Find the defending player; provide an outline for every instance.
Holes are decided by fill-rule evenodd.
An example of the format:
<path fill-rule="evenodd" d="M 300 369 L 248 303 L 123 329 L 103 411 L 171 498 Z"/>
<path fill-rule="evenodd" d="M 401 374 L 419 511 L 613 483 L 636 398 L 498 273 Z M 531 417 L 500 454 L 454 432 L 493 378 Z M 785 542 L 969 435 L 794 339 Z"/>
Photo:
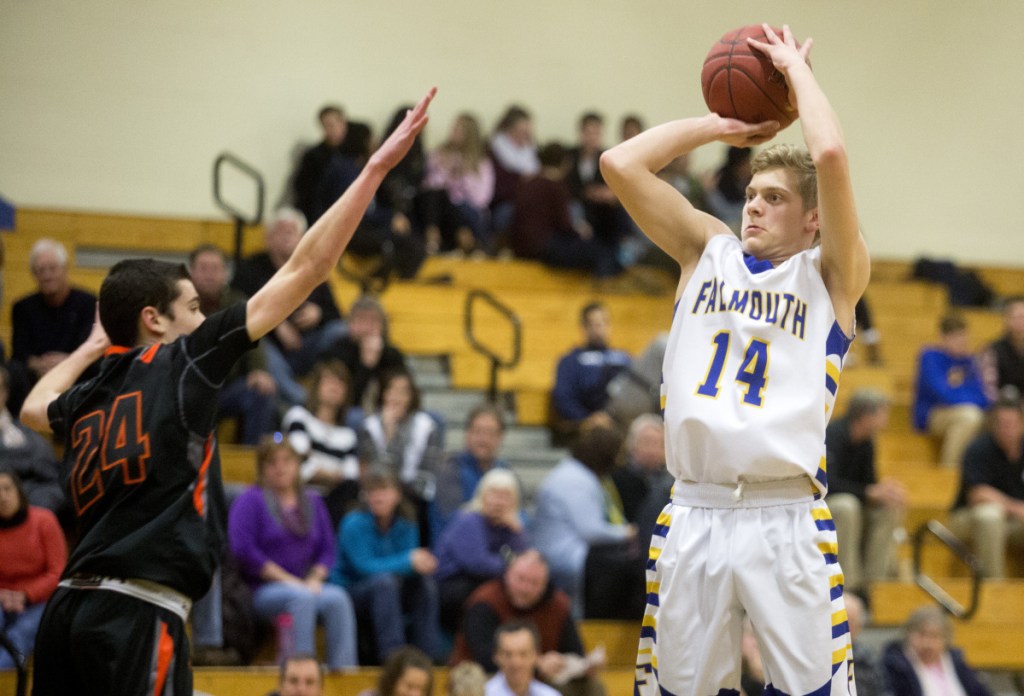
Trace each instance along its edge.
<path fill-rule="evenodd" d="M 811 39 L 798 48 L 787 26 L 781 39 L 766 25 L 767 43 L 754 43 L 786 77 L 808 151 L 780 145 L 758 154 L 743 213 L 742 242 L 722 222 L 697 210 L 654 174 L 677 157 L 713 140 L 744 147 L 772 138 L 778 129 L 776 121 L 752 125 L 714 115 L 672 122 L 647 131 L 607 152 L 601 161 L 605 179 L 643 230 L 682 266 L 677 298 L 663 369 L 663 400 L 668 468 L 676 478 L 673 500 L 660 517 L 650 552 L 647 607 L 638 656 L 636 693 L 692 696 L 739 693 L 742 617 L 749 614 L 764 657 L 768 694 L 840 694 L 855 693 L 834 528 L 825 502 L 824 435 L 842 364 L 854 333 L 854 307 L 869 278 L 869 258 L 858 224 L 840 123 L 806 62 Z"/>
<path fill-rule="evenodd" d="M 215 508 L 223 507 L 213 432 L 217 391 L 236 358 L 298 308 L 315 286 L 327 279 L 385 174 L 400 161 L 428 120 L 426 112 L 435 92 L 431 89 L 369 161 L 357 180 L 306 234 L 290 259 L 249 302 L 225 309 L 204 320 L 195 288 L 183 266 L 147 260 L 131 260 L 114 265 L 101 287 L 98 322 L 86 344 L 41 379 L 27 398 L 21 414 L 25 424 L 44 432 L 52 430 L 65 439 L 69 464 L 68 481 L 80 535 L 59 588 L 46 608 L 38 636 L 33 680 L 35 694 L 191 694 L 192 679 L 185 625 L 191 602 L 207 591 L 224 534 Z M 105 353 L 99 377 L 70 388 L 86 367 Z"/>

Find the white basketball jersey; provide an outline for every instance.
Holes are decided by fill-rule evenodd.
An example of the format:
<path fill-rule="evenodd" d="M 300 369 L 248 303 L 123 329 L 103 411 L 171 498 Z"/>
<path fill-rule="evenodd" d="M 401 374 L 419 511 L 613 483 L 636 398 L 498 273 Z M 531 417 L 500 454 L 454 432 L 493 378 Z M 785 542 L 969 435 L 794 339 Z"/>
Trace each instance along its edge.
<path fill-rule="evenodd" d="M 724 484 L 810 476 L 823 494 L 826 488 L 824 435 L 834 402 L 843 361 L 851 341 L 839 328 L 820 270 L 819 247 L 795 255 L 776 268 L 743 254 L 740 241 L 731 235 L 718 235 L 708 243 L 675 309 L 663 366 L 662 389 L 668 470 L 679 480 Z"/>

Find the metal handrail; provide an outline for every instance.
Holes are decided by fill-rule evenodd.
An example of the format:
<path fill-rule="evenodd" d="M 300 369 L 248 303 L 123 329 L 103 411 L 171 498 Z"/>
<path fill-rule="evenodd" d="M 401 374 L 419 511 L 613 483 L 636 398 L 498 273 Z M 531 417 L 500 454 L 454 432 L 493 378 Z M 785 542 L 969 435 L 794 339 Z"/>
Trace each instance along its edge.
<path fill-rule="evenodd" d="M 913 560 L 915 583 L 934 599 L 949 613 L 959 619 L 967 620 L 978 610 L 982 577 L 980 560 L 971 552 L 967 546 L 946 527 L 938 521 L 933 519 L 921 525 L 914 534 L 913 547 Z M 933 537 L 949 549 L 958 560 L 971 572 L 971 596 L 969 604 L 965 607 L 922 570 L 922 562 L 923 548 L 929 536 Z"/>
<path fill-rule="evenodd" d="M 16 670 L 16 696 L 24 696 L 27 692 L 28 678 L 27 661 L 26 656 L 19 651 L 10 640 L 4 631 L 0 630 L 0 648 L 8 652 L 14 662 Z"/>
<path fill-rule="evenodd" d="M 481 289 L 472 289 L 467 294 L 464 306 L 464 329 L 466 340 L 473 349 L 488 358 L 491 364 L 490 381 L 488 391 L 488 398 L 492 403 L 497 401 L 497 392 L 498 370 L 502 368 L 507 369 L 515 366 L 520 362 L 522 351 L 522 326 L 519 318 L 512 309 L 502 303 L 489 292 Z M 487 303 L 508 320 L 513 332 L 511 356 L 506 359 L 478 340 L 474 330 L 474 307 L 478 301 Z"/>
<path fill-rule="evenodd" d="M 258 170 L 232 153 L 223 151 L 215 160 L 213 168 L 213 192 L 214 200 L 218 207 L 232 218 L 235 224 L 234 260 L 237 264 L 241 257 L 244 229 L 246 225 L 254 226 L 260 223 L 263 214 L 265 197 L 265 186 L 263 177 Z M 223 198 L 221 185 L 222 169 L 223 164 L 230 164 L 253 180 L 256 187 L 256 210 L 250 214 L 241 211 Z"/>

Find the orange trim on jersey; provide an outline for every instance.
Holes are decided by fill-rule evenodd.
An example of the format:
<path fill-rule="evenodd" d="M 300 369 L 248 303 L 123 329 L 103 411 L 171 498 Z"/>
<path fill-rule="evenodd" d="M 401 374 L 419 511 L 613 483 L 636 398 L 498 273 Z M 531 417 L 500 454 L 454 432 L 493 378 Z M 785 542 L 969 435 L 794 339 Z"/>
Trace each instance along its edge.
<path fill-rule="evenodd" d="M 202 518 L 205 514 L 205 508 L 204 495 L 206 488 L 208 472 L 213 453 L 213 435 L 211 434 L 208 438 L 204 447 L 204 458 L 199 470 L 193 496 L 193 503 L 196 510 Z"/>
<path fill-rule="evenodd" d="M 168 670 L 174 655 L 174 643 L 168 632 L 166 623 L 160 621 L 160 634 L 156 649 L 157 657 L 153 696 L 158 696 L 163 692 L 168 674 Z"/>
<path fill-rule="evenodd" d="M 104 352 L 104 356 L 118 355 L 128 353 L 131 349 L 125 346 L 111 345 Z"/>
<path fill-rule="evenodd" d="M 153 359 L 156 353 L 162 344 L 159 343 L 155 343 L 144 351 L 140 356 L 139 360 L 145 364 L 149 364 Z"/>

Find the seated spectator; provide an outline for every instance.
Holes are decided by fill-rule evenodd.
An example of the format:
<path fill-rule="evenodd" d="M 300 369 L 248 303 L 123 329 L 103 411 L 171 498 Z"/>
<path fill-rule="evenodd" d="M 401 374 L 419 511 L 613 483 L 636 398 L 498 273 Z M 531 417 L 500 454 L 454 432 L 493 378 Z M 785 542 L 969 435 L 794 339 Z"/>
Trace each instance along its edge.
<path fill-rule="evenodd" d="M 86 340 L 96 318 L 96 297 L 90 292 L 73 287 L 69 279 L 69 258 L 64 245 L 52 239 L 45 238 L 37 240 L 30 252 L 29 265 L 37 286 L 37 291 L 16 301 L 11 309 L 12 350 L 9 368 L 11 375 L 10 405 L 14 413 L 18 412 L 25 397 L 37 380 L 65 358 Z"/>
<path fill-rule="evenodd" d="M 300 457 L 286 441 L 279 442 L 268 436 L 257 448 L 257 483 L 240 495 L 231 507 L 228 522 L 228 535 L 231 549 L 243 575 L 253 587 L 253 604 L 258 617 L 272 623 L 281 615 L 291 616 L 292 644 L 296 653 L 316 654 L 315 631 L 318 618 L 323 622 L 326 634 L 326 661 L 332 672 L 356 665 L 356 624 L 351 600 L 344 589 L 324 582 L 335 559 L 334 534 L 325 505 L 317 493 L 303 489 L 300 476 Z"/>
<path fill-rule="evenodd" d="M 382 668 L 376 689 L 361 692 L 359 696 L 431 696 L 433 687 L 433 668 L 429 657 L 415 647 L 406 646 L 392 652 Z"/>
<path fill-rule="evenodd" d="M 635 618 L 642 614 L 642 589 L 635 586 L 636 576 L 642 576 L 644 565 L 636 550 L 630 553 L 626 547 L 636 536 L 636 527 L 627 523 L 620 510 L 616 510 L 602 480 L 612 469 L 622 445 L 622 435 L 607 421 L 594 419 L 583 427 L 569 457 L 558 463 L 542 481 L 536 495 L 536 507 L 531 526 L 531 534 L 538 550 L 549 560 L 553 581 L 572 598 L 577 617 L 583 617 L 584 597 L 594 596 L 594 610 L 603 609 L 618 601 L 619 595 L 635 591 L 636 602 L 619 602 L 621 608 L 632 609 L 637 602 L 640 609 Z M 599 568 L 588 560 L 588 556 L 601 554 L 606 566 Z M 591 567 L 594 577 L 585 577 L 586 567 Z M 585 584 L 592 581 L 596 587 L 586 589 Z M 600 596 L 597 589 L 606 591 L 606 596 Z M 629 570 L 635 564 L 635 573 Z M 587 606 L 588 617 L 592 609 Z"/>
<path fill-rule="evenodd" d="M 580 323 L 584 336 L 584 345 L 574 349 L 560 359 L 557 366 L 552 396 L 553 422 L 552 426 L 555 439 L 563 442 L 571 438 L 577 432 L 582 421 L 605 407 L 609 398 L 607 388 L 610 381 L 621 371 L 629 367 L 632 360 L 627 352 L 608 347 L 611 334 L 611 318 L 607 308 L 602 303 L 594 302 L 584 306 L 580 314 Z"/>
<path fill-rule="evenodd" d="M 447 458 L 438 477 L 437 488 L 437 506 L 442 529 L 459 508 L 471 500 L 483 476 L 494 468 L 507 469 L 507 464 L 499 456 L 505 429 L 502 410 L 492 403 L 482 403 L 471 410 L 467 418 L 465 434 L 465 449 Z"/>
<path fill-rule="evenodd" d="M 856 659 L 855 677 L 858 696 L 892 696 L 887 681 L 885 671 L 877 651 L 860 640 L 864 626 L 867 622 L 867 611 L 859 595 L 845 591 L 843 597 L 847 615 L 852 652 Z"/>
<path fill-rule="evenodd" d="M 990 690 L 967 664 L 960 650 L 952 647 L 952 633 L 948 618 L 942 610 L 935 606 L 925 606 L 914 611 L 905 623 L 903 639 L 886 644 L 883 654 L 883 661 L 891 691 L 900 696 L 944 696 L 950 694 L 962 694 L 966 696 L 993 696 Z"/>
<path fill-rule="evenodd" d="M 948 315 L 940 321 L 940 340 L 938 345 L 923 349 L 919 358 L 913 414 L 915 427 L 941 440 L 940 465 L 950 468 L 959 465 L 966 447 L 982 427 L 984 409 L 988 403 L 977 362 L 970 352 L 969 336 L 966 323 L 959 315 Z"/>
<path fill-rule="evenodd" d="M 467 253 L 477 248 L 487 251 L 491 249 L 489 207 L 494 194 L 495 180 L 494 167 L 487 154 L 479 123 L 472 114 L 462 113 L 457 116 L 447 141 L 429 155 L 424 185 L 425 215 L 424 219 L 427 248 L 430 252 L 458 249 Z"/>
<path fill-rule="evenodd" d="M 868 365 L 880 366 L 883 362 L 880 350 L 880 333 L 874 322 L 869 303 L 866 296 L 862 296 L 855 305 L 855 316 L 857 332 L 857 337 L 861 340 L 861 344 L 865 347 L 866 358 Z"/>
<path fill-rule="evenodd" d="M 420 547 L 416 524 L 401 514 L 402 492 L 397 479 L 386 469 L 371 471 L 364 479 L 362 496 L 366 506 L 345 516 L 338 534 L 338 553 L 330 580 L 346 589 L 355 603 L 361 633 L 370 638 L 379 665 L 393 652 L 408 641 L 435 659 L 440 659 L 437 588 L 433 575 L 438 562 L 429 549 Z"/>
<path fill-rule="evenodd" d="M 575 214 L 571 204 L 571 193 L 564 180 L 569 166 L 565 149 L 557 143 L 550 143 L 540 150 L 541 169 L 537 174 L 524 177 L 519 183 L 514 198 L 514 209 L 509 230 L 509 244 L 518 258 L 535 259 L 551 267 L 591 271 L 596 267 L 598 250 L 593 238 L 593 230 L 582 214 Z"/>
<path fill-rule="evenodd" d="M 393 370 L 406 368 L 404 355 L 389 341 L 388 320 L 384 307 L 374 295 L 362 295 L 353 303 L 348 316 L 348 334 L 332 345 L 321 355 L 321 359 L 340 359 L 348 369 L 352 379 L 349 401 L 352 406 L 361 409 L 359 416 L 360 421 L 363 412 L 372 410 L 380 393 L 382 375 Z"/>
<path fill-rule="evenodd" d="M 503 469 L 493 469 L 482 477 L 473 498 L 466 509 L 457 514 L 445 529 L 437 543 L 438 568 L 436 575 L 439 584 L 442 626 L 451 633 L 457 626 L 462 605 L 468 595 L 477 587 L 487 581 L 501 576 L 510 555 L 524 552 L 529 546 L 522 522 L 518 481 L 510 471 Z"/>
<path fill-rule="evenodd" d="M 746 201 L 746 188 L 752 178 L 751 161 L 753 152 L 751 148 L 730 146 L 726 152 L 726 159 L 705 187 L 707 194 L 709 213 L 726 223 L 735 233 L 739 235 L 743 209 Z"/>
<path fill-rule="evenodd" d="M 350 380 L 347 368 L 338 359 L 319 363 L 314 367 L 311 379 L 309 400 L 305 406 L 294 406 L 286 412 L 281 425 L 291 445 L 304 460 L 301 469 L 301 479 L 321 493 L 331 518 L 332 529 L 336 529 L 342 518 L 356 503 L 359 493 L 360 468 L 357 453 L 357 433 L 348 423 L 347 415 Z"/>
<path fill-rule="evenodd" d="M 27 658 L 32 653 L 39 624 L 47 601 L 55 590 L 66 563 L 67 551 L 65 539 L 54 515 L 48 510 L 30 505 L 19 478 L 12 470 L 5 467 L 0 469 L 0 559 L 4 559 L 0 566 L 0 633 L 5 634 L 15 649 Z M 0 648 L 0 670 L 14 669 L 16 664 L 12 656 Z"/>
<path fill-rule="evenodd" d="M 627 521 L 635 524 L 645 500 L 652 490 L 657 490 L 671 485 L 673 478 L 666 469 L 664 426 L 662 418 L 655 414 L 641 414 L 631 423 L 626 438 L 626 465 L 615 467 L 610 474 L 621 503 L 623 512 Z"/>
<path fill-rule="evenodd" d="M 9 372 L 0 366 L 0 466 L 7 467 L 17 474 L 30 505 L 45 508 L 56 514 L 60 512 L 65 501 L 64 493 L 60 481 L 60 467 L 51 444 L 39 434 L 15 420 L 7 406 L 9 391 Z"/>
<path fill-rule="evenodd" d="M 663 180 L 685 196 L 690 203 L 698 210 L 705 212 L 709 211 L 706 192 L 700 178 L 691 172 L 689 164 L 690 153 L 685 153 L 670 162 L 657 176 Z"/>
<path fill-rule="evenodd" d="M 421 216 L 417 209 L 419 197 L 426 171 L 426 156 L 422 142 L 422 136 L 418 135 L 404 158 L 387 173 L 375 196 L 377 205 L 392 211 L 394 215 L 401 216 L 400 226 L 422 233 Z M 395 110 L 383 135 L 384 140 L 401 124 L 412 105 L 403 105 Z"/>
<path fill-rule="evenodd" d="M 494 659 L 499 671 L 486 683 L 485 696 L 558 696 L 559 692 L 536 679 L 534 675 L 540 656 L 540 641 L 536 627 L 529 623 L 514 620 L 501 626 L 496 630 L 494 639 L 495 647 Z"/>
<path fill-rule="evenodd" d="M 482 667 L 474 662 L 464 661 L 449 669 L 446 692 L 447 696 L 484 696 L 487 676 Z"/>
<path fill-rule="evenodd" d="M 584 217 L 593 231 L 596 253 L 593 271 L 598 278 L 605 278 L 616 275 L 623 270 L 618 258 L 619 246 L 624 236 L 629 230 L 629 219 L 616 196 L 604 181 L 599 165 L 600 156 L 603 152 L 603 117 L 595 112 L 587 112 L 580 118 L 578 126 L 579 144 L 568 152 L 569 166 L 566 181 L 575 205 L 582 209 Z"/>
<path fill-rule="evenodd" d="M 873 389 L 860 389 L 851 396 L 846 413 L 841 417 L 832 419 L 826 430 L 826 453 L 828 484 L 827 502 L 835 525 L 846 589 L 865 593 L 868 583 L 889 577 L 895 550 L 893 533 L 903 522 L 907 504 L 907 493 L 901 482 L 890 478 L 878 479 L 875 468 L 875 438 L 888 426 L 889 402 L 885 395 Z"/>
<path fill-rule="evenodd" d="M 289 319 L 281 323 L 262 344 L 268 361 L 268 370 L 273 376 L 284 399 L 293 405 L 306 402 L 305 390 L 295 379 L 305 375 L 311 370 L 317 356 L 344 335 L 346 329 L 328 283 L 321 283 Z M 298 210 L 283 208 L 275 212 L 266 223 L 265 231 L 266 250 L 244 259 L 235 270 L 231 285 L 248 297 L 252 297 L 290 257 L 306 229 L 305 219 Z"/>
<path fill-rule="evenodd" d="M 360 222 L 345 252 L 364 257 L 379 257 L 379 266 L 374 275 L 385 280 L 393 269 L 403 278 L 411 278 L 415 276 L 425 257 L 424 245 L 407 216 L 386 207 L 375 197 Z M 334 159 L 325 175 L 324 188 L 324 210 L 336 200 L 353 184 L 374 150 L 372 132 L 367 124 L 349 123 L 349 132 L 341 147 L 341 156 Z"/>
<path fill-rule="evenodd" d="M 295 206 L 312 225 L 322 212 L 321 191 L 324 176 L 332 160 L 340 154 L 339 149 L 347 134 L 348 124 L 343 110 L 339 105 L 325 105 L 317 115 L 323 134 L 321 142 L 305 151 L 295 173 L 292 178 L 293 195 Z"/>
<path fill-rule="evenodd" d="M 645 129 L 643 122 L 640 116 L 636 114 L 631 113 L 623 116 L 620 127 L 620 143 L 628 140 L 644 131 Z"/>
<path fill-rule="evenodd" d="M 604 689 L 597 675 L 599 665 L 594 665 L 584 674 L 576 674 L 568 681 L 566 673 L 572 663 L 583 655 L 584 649 L 572 614 L 570 598 L 550 582 L 547 562 L 536 550 L 528 550 L 510 562 L 501 579 L 488 581 L 475 590 L 466 601 L 460 626 L 449 662 L 453 666 L 472 659 L 489 672 L 495 672 L 495 632 L 498 627 L 513 620 L 532 622 L 538 630 L 540 655 L 537 666 L 539 678 L 551 685 L 562 684 L 562 694 L 604 694 Z"/>
<path fill-rule="evenodd" d="M 988 398 L 993 401 L 1002 396 L 1018 399 L 1024 398 L 1024 296 L 1015 296 L 1005 299 L 1003 307 L 1003 319 L 1004 331 L 1001 337 L 989 345 L 982 355 L 983 375 Z"/>
<path fill-rule="evenodd" d="M 988 429 L 974 440 L 964 453 L 960 487 L 950 522 L 955 533 L 972 544 L 986 578 L 1005 578 L 1007 546 L 1011 545 L 1020 552 L 1024 552 L 1024 418 L 1019 401 L 1001 400 L 990 409 Z"/>
<path fill-rule="evenodd" d="M 219 393 L 218 418 L 238 418 L 241 423 L 240 442 L 247 445 L 255 445 L 261 436 L 273 431 L 277 415 L 277 385 L 267 369 L 266 355 L 261 347 L 246 353 L 235 365 Z M 221 249 L 213 245 L 203 245 L 193 250 L 189 256 L 188 268 L 199 298 L 201 311 L 206 316 L 246 299 L 242 293 L 228 285 L 228 273 L 227 258 Z"/>
<path fill-rule="evenodd" d="M 420 532 L 420 546 L 430 547 L 431 510 L 436 492 L 436 475 L 443 460 L 443 433 L 435 418 L 420 409 L 420 393 L 410 373 L 404 369 L 397 369 L 383 375 L 375 412 L 365 419 L 359 432 L 359 460 L 366 467 L 381 466 L 391 471 L 401 482 L 406 496 L 414 503 Z"/>
<path fill-rule="evenodd" d="M 267 696 L 323 696 L 324 677 L 322 668 L 316 657 L 310 654 L 296 654 L 284 660 L 280 667 L 279 686 L 277 690 Z"/>
<path fill-rule="evenodd" d="M 497 231 L 507 230 L 512 218 L 517 187 L 523 178 L 535 175 L 539 172 L 541 167 L 537 155 L 537 150 L 533 134 L 533 123 L 531 114 L 519 105 L 511 105 L 504 113 L 498 123 L 489 143 L 489 149 L 495 172 L 495 189 L 492 204 L 492 226 Z"/>

